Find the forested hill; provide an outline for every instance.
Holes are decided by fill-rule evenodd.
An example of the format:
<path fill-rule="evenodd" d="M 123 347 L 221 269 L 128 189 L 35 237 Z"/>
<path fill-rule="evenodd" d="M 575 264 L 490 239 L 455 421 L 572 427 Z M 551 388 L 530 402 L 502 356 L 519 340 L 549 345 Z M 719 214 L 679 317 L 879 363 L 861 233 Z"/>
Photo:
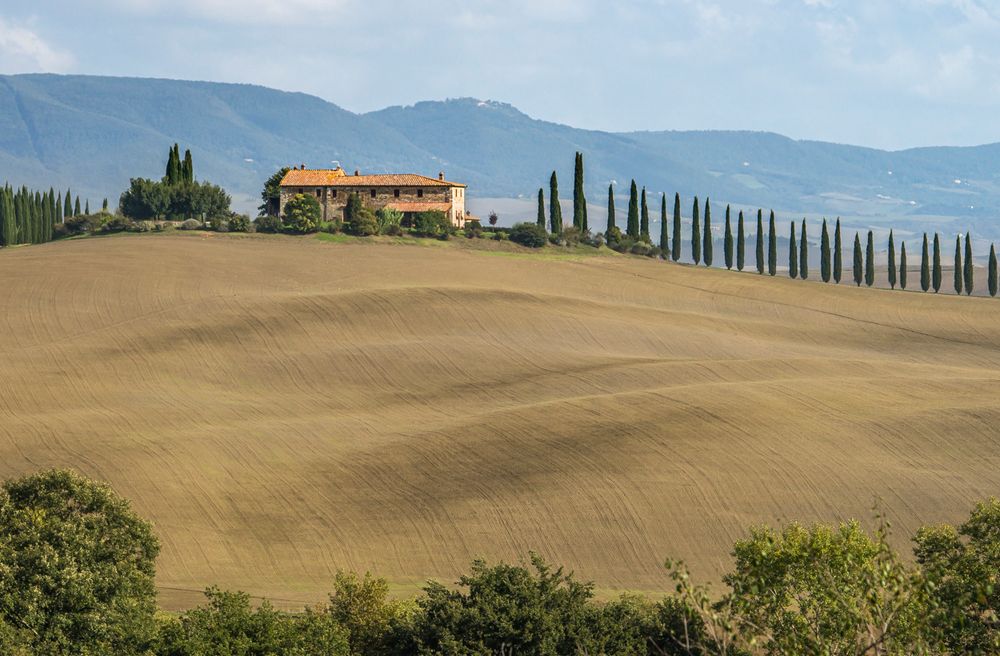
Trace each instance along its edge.
<path fill-rule="evenodd" d="M 355 114 L 316 97 L 255 86 L 167 80 L 79 76 L 25 75 L 0 77 L 0 179 L 36 187 L 72 187 L 89 197 L 115 199 L 133 175 L 160 177 L 163 151 L 175 141 L 193 149 L 199 176 L 226 186 L 239 199 L 256 197 L 263 180 L 279 166 L 302 163 L 319 168 L 335 162 L 369 172 L 410 170 L 432 175 L 441 170 L 471 185 L 470 198 L 532 196 L 556 167 L 569 192 L 574 151 L 583 151 L 587 158 L 587 182 L 591 203 L 603 204 L 609 180 L 625 183 L 632 177 L 652 190 L 713 197 L 717 201 L 775 208 L 783 212 L 854 216 L 874 222 L 890 216 L 897 228 L 919 227 L 926 217 L 934 217 L 934 226 L 993 232 L 1000 209 L 1000 144 L 966 148 L 925 148 L 894 152 L 817 142 L 792 140 L 775 134 L 746 132 L 670 132 L 616 133 L 582 130 L 533 119 L 510 105 L 466 99 L 391 108 L 367 114 Z"/>

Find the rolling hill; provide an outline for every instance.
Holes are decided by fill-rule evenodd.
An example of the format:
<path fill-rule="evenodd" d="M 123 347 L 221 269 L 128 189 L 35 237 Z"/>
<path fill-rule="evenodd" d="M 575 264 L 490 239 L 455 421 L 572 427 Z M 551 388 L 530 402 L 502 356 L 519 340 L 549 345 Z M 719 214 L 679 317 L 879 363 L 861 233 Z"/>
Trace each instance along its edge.
<path fill-rule="evenodd" d="M 987 299 L 867 290 L 702 269 L 626 257 L 578 257 L 469 250 L 468 242 L 402 244 L 328 243 L 320 239 L 200 233 L 88 239 L 0 251 L 0 359 L 0 477 L 67 465 L 111 484 L 154 524 L 163 544 L 157 579 L 167 607 L 191 604 L 207 584 L 240 588 L 293 603 L 322 599 L 337 568 L 377 571 L 404 592 L 431 576 L 449 581 L 475 557 L 517 559 L 534 550 L 611 590 L 662 590 L 667 584 L 661 565 L 666 555 L 688 559 L 698 577 L 712 578 L 728 565 L 728 550 L 753 522 L 869 517 L 877 496 L 906 550 L 906 536 L 922 523 L 962 520 L 974 501 L 995 493 L 1000 485 L 1000 417 L 995 386 L 1000 380 L 1000 303 Z"/>
<path fill-rule="evenodd" d="M 893 223 L 897 229 L 974 230 L 984 237 L 1000 237 L 1000 144 L 968 148 L 925 148 L 891 152 L 859 147 L 789 139 L 776 134 L 745 132 L 674 132 L 613 133 L 583 130 L 531 118 L 508 104 L 468 99 L 421 103 L 359 115 L 312 96 L 244 85 L 150 79 L 41 75 L 0 76 L 0 179 L 38 187 L 73 188 L 88 197 L 116 199 L 132 176 L 160 177 L 167 147 L 175 141 L 193 149 L 199 175 L 228 187 L 243 210 L 254 207 L 263 180 L 281 166 L 303 163 L 317 168 L 337 163 L 370 172 L 408 170 L 432 174 L 441 169 L 471 185 L 470 199 L 476 212 L 490 211 L 485 199 L 531 197 L 556 167 L 566 187 L 572 180 L 572 154 L 579 149 L 587 153 L 589 197 L 597 209 L 604 204 L 609 180 L 620 182 L 619 193 L 627 193 L 626 182 L 632 177 L 655 192 L 680 192 L 686 199 L 695 194 L 743 206 L 773 208 L 782 213 L 843 216 L 856 225 Z M 506 222 L 532 214 L 531 203 L 504 205 Z"/>

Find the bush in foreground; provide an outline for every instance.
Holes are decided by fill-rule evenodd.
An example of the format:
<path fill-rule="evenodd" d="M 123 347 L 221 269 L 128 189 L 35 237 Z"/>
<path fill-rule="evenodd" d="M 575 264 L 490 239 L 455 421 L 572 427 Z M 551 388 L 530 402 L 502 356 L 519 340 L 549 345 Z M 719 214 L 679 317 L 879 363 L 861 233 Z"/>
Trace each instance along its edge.
<path fill-rule="evenodd" d="M 548 234 L 544 228 L 535 223 L 518 223 L 513 226 L 509 233 L 509 239 L 514 242 L 527 247 L 534 248 L 541 248 L 548 242 Z"/>

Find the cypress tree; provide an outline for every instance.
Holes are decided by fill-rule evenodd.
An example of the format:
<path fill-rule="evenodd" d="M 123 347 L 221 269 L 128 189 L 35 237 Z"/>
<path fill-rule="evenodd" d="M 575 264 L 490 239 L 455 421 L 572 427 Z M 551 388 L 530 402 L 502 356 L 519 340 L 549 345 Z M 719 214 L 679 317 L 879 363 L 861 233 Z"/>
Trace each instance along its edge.
<path fill-rule="evenodd" d="M 891 289 L 895 290 L 896 280 L 896 263 L 895 254 L 894 235 L 892 230 L 890 230 L 888 245 L 888 260 L 887 269 L 888 279 Z"/>
<path fill-rule="evenodd" d="M 991 243 L 990 255 L 989 259 L 988 280 L 989 292 L 991 297 L 996 297 L 998 290 L 998 267 L 997 258 L 995 250 L 995 246 Z"/>
<path fill-rule="evenodd" d="M 836 223 L 834 241 L 833 276 L 835 284 L 839 284 L 842 279 L 843 260 L 842 253 L 842 235 L 841 230 L 840 219 L 838 216 Z"/>
<path fill-rule="evenodd" d="M 616 231 L 616 213 L 614 197 L 614 185 L 609 183 L 608 194 L 608 207 L 607 226 L 605 234 L 606 239 L 610 241 L 611 235 Z"/>
<path fill-rule="evenodd" d="M 7 246 L 16 243 L 15 213 L 13 195 L 11 188 L 6 185 L 0 192 L 0 245 Z"/>
<path fill-rule="evenodd" d="M 974 263 L 971 242 L 971 234 L 967 231 L 965 238 L 965 259 L 963 271 L 964 275 L 965 291 L 967 295 L 971 295 L 974 289 Z"/>
<path fill-rule="evenodd" d="M 84 209 L 85 216 L 86 215 L 90 215 L 89 200 L 88 198 L 86 201 L 85 211 Z"/>
<path fill-rule="evenodd" d="M 649 213 L 647 199 L 646 188 L 643 186 L 641 193 L 641 209 L 640 232 L 640 239 L 647 243 L 651 243 L 649 228 Z"/>
<path fill-rule="evenodd" d="M 547 223 L 546 218 L 546 213 L 543 187 L 538 190 L 537 207 L 537 213 L 536 222 L 540 227 L 545 228 Z"/>
<path fill-rule="evenodd" d="M 856 286 L 860 287 L 863 280 L 863 256 L 859 233 L 856 233 L 854 245 L 853 260 L 853 275 Z"/>
<path fill-rule="evenodd" d="M 905 242 L 901 242 L 900 254 L 899 283 L 900 289 L 905 291 L 907 284 L 907 276 L 908 272 L 907 267 L 907 259 Z"/>
<path fill-rule="evenodd" d="M 182 173 L 182 181 L 188 183 L 193 183 L 194 179 L 193 168 L 193 163 L 191 153 L 189 149 L 186 148 L 184 160 L 181 167 Z"/>
<path fill-rule="evenodd" d="M 80 216 L 81 214 L 81 208 L 80 199 L 78 195 L 77 195 L 75 200 L 74 209 L 74 216 Z"/>
<path fill-rule="evenodd" d="M 875 265 L 874 260 L 875 256 L 873 232 L 869 229 L 868 233 L 866 250 L 865 273 L 865 282 L 868 287 L 873 286 L 875 279 Z"/>
<path fill-rule="evenodd" d="M 964 276 L 962 262 L 962 257 L 961 236 L 957 234 L 956 239 L 955 253 L 954 260 L 954 287 L 956 294 L 961 295 L 963 288 L 963 278 Z"/>
<path fill-rule="evenodd" d="M 942 284 L 942 277 L 941 254 L 939 235 L 936 232 L 934 236 L 933 247 L 932 282 L 932 285 L 935 293 L 938 293 Z"/>
<path fill-rule="evenodd" d="M 558 195 L 558 184 L 556 172 L 554 170 L 550 178 L 550 230 L 553 234 L 558 236 L 562 235 L 563 228 L 561 208 Z"/>
<path fill-rule="evenodd" d="M 734 250 L 733 237 L 731 227 L 731 215 L 730 206 L 727 204 L 725 223 L 724 250 L 725 262 L 727 270 L 731 270 L 733 266 L 733 260 Z"/>
<path fill-rule="evenodd" d="M 637 184 L 632 179 L 630 189 L 630 196 L 627 220 L 627 228 L 626 232 L 627 236 L 635 240 L 639 239 L 640 232 L 639 205 Z"/>
<path fill-rule="evenodd" d="M 764 237 L 762 215 L 762 210 L 758 209 L 757 218 L 756 249 L 756 266 L 759 275 L 763 275 L 765 266 L 764 253 Z"/>
<path fill-rule="evenodd" d="M 711 267 L 713 261 L 714 245 L 713 235 L 711 227 L 711 215 L 710 200 L 706 197 L 703 232 L 704 236 L 703 253 L 703 260 L 706 267 Z"/>
<path fill-rule="evenodd" d="M 807 231 L 806 220 L 805 217 L 802 221 L 800 240 L 799 259 L 799 271 L 800 277 L 804 280 L 808 278 L 808 250 Z"/>
<path fill-rule="evenodd" d="M 789 275 L 793 280 L 798 277 L 798 265 L 797 246 L 795 230 L 795 223 L 793 220 L 790 225 L 789 254 L 789 263 L 788 267 Z"/>
<path fill-rule="evenodd" d="M 701 259 L 701 251 L 700 214 L 698 198 L 695 196 L 693 205 L 692 222 L 692 234 L 691 238 L 692 246 L 692 257 L 694 264 L 698 264 Z"/>
<path fill-rule="evenodd" d="M 930 288 L 930 270 L 929 251 L 927 234 L 925 232 L 923 235 L 921 263 L 921 288 L 923 292 L 927 292 Z"/>
<path fill-rule="evenodd" d="M 775 276 L 777 269 L 777 237 L 774 211 L 772 210 L 770 214 L 769 227 L 768 258 L 768 271 L 770 276 Z"/>
<path fill-rule="evenodd" d="M 586 218 L 585 220 L 586 205 L 584 189 L 583 153 L 577 152 L 575 156 L 574 184 L 573 201 L 573 224 L 582 234 L 585 230 Z"/>
<path fill-rule="evenodd" d="M 663 258 L 666 259 L 670 257 L 669 248 L 668 230 L 669 226 L 668 220 L 666 196 L 664 192 L 661 196 L 661 223 L 660 242 L 659 247 Z"/>
<path fill-rule="evenodd" d="M 62 196 L 60 191 L 57 197 L 55 207 L 56 212 L 55 217 L 55 223 L 63 223 L 64 221 L 63 209 Z"/>
<path fill-rule="evenodd" d="M 824 217 L 822 224 L 821 233 L 821 278 L 824 283 L 829 283 L 831 276 L 831 253 L 827 222 Z"/>
<path fill-rule="evenodd" d="M 73 212 L 71 200 L 71 190 L 67 189 L 65 196 L 64 205 L 64 219 L 68 218 L 73 216 Z"/>
<path fill-rule="evenodd" d="M 736 258 L 738 271 L 743 271 L 745 264 L 745 232 L 743 211 L 741 209 L 738 218 Z"/>
<path fill-rule="evenodd" d="M 102 208 L 102 212 L 104 213 L 108 213 L 109 206 L 107 197 L 103 199 Z"/>
<path fill-rule="evenodd" d="M 675 198 L 673 212 L 673 223 L 672 246 L 671 257 L 673 261 L 677 261 L 681 258 L 682 236 L 681 203 L 679 193 L 675 193 Z"/>

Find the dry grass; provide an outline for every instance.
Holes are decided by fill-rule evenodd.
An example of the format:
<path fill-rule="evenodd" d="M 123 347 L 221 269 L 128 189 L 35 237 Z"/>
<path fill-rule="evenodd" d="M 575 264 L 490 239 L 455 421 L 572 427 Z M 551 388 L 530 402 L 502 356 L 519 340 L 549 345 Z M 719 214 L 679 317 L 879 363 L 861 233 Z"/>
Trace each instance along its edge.
<path fill-rule="evenodd" d="M 323 598 L 336 568 L 377 571 L 405 592 L 430 576 L 450 580 L 474 557 L 517 559 L 533 549 L 609 589 L 657 590 L 667 585 L 660 565 L 667 554 L 685 558 L 706 578 L 728 566 L 728 549 L 752 522 L 868 517 L 876 494 L 902 537 L 924 522 L 959 521 L 975 500 L 1000 491 L 1000 301 L 856 289 L 705 270 L 621 257 L 572 259 L 490 257 L 467 249 L 324 243 L 306 239 L 177 236 L 76 241 L 0 252 L 0 477 L 63 465 L 110 482 L 154 523 L 163 543 L 158 579 L 168 608 L 197 600 L 188 590 L 215 583 L 293 602 Z"/>

